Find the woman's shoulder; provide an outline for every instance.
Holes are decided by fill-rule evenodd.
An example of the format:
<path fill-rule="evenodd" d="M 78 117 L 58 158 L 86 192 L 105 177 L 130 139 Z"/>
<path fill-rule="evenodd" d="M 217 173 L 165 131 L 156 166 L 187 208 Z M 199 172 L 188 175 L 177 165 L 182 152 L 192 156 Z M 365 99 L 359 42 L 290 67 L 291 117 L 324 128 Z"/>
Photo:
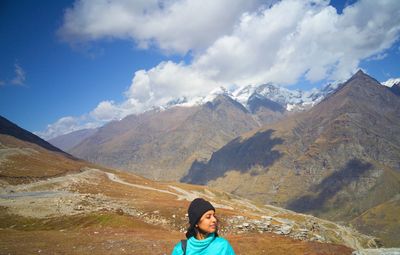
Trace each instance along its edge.
<path fill-rule="evenodd" d="M 224 252 L 220 254 L 234 255 L 235 253 L 231 245 L 228 240 L 225 239 L 221 237 L 216 237 L 213 243 L 214 243 L 213 248 L 220 250 L 222 252 Z"/>
<path fill-rule="evenodd" d="M 172 255 L 181 255 L 183 254 L 182 245 L 181 241 L 179 241 L 175 246 L 172 252 Z"/>
<path fill-rule="evenodd" d="M 225 243 L 229 243 L 228 240 L 227 240 L 224 238 L 219 236 L 218 235 L 215 239 L 216 242 Z"/>
<path fill-rule="evenodd" d="M 214 243 L 218 245 L 229 246 L 230 246 L 230 243 L 224 238 L 219 236 L 215 238 Z"/>

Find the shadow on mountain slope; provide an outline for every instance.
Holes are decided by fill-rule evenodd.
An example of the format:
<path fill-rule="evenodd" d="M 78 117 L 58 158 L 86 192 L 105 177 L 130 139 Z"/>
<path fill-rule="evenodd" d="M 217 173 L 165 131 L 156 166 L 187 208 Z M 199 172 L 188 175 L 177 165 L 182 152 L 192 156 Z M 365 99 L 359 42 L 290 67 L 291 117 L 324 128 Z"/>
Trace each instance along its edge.
<path fill-rule="evenodd" d="M 68 158 L 77 159 L 71 155 L 52 145 L 46 141 L 24 129 L 18 126 L 7 119 L 1 116 L 0 117 L 0 134 L 11 136 L 23 141 L 35 144 L 44 148 L 48 150 L 65 154 Z"/>
<path fill-rule="evenodd" d="M 212 155 L 212 156 L 208 163 L 203 163 L 198 161 L 194 161 L 187 175 L 180 180 L 184 182 L 200 184 L 206 184 L 209 180 L 214 180 L 225 175 L 227 171 L 234 170 L 243 173 L 247 172 L 257 165 L 265 169 L 272 165 L 277 160 L 282 156 L 282 153 L 273 149 L 275 145 L 282 144 L 284 140 L 281 138 L 272 138 L 273 130 L 268 130 L 263 132 L 259 132 L 247 139 L 243 140 L 243 138 L 239 137 L 233 140 Z M 253 172 L 250 174 L 258 174 Z"/>
<path fill-rule="evenodd" d="M 372 168 L 372 164 L 367 162 L 365 163 L 358 159 L 352 159 L 340 170 L 327 177 L 320 183 L 312 187 L 311 192 L 319 194 L 316 196 L 310 195 L 306 195 L 292 201 L 288 204 L 287 208 L 299 212 L 308 212 L 314 210 L 319 210 L 324 208 L 326 202 L 333 197 L 339 192 L 353 182 L 358 180 L 363 174 Z"/>

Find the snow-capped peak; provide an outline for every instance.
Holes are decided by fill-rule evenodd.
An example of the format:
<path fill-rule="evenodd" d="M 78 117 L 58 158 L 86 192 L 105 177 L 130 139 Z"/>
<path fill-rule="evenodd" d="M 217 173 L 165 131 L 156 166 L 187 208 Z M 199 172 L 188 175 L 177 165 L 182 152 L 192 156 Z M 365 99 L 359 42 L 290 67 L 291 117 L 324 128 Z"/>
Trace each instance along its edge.
<path fill-rule="evenodd" d="M 232 98 L 233 97 L 230 91 L 229 91 L 225 88 L 221 86 L 212 90 L 208 95 L 204 96 L 199 96 L 188 99 L 184 97 L 185 100 L 177 100 L 176 104 L 171 104 L 167 106 L 184 106 L 188 107 L 205 104 L 205 103 L 213 101 L 217 96 L 222 95 L 226 95 L 231 97 Z"/>
<path fill-rule="evenodd" d="M 335 83 L 331 83 L 320 89 L 315 88 L 309 91 L 303 92 L 299 90 L 292 90 L 279 86 L 269 83 L 257 86 L 251 85 L 246 86 L 235 90 L 232 94 L 234 99 L 239 102 L 246 107 L 248 102 L 249 98 L 256 94 L 260 96 L 264 97 L 281 105 L 289 111 L 297 109 L 303 109 L 306 107 L 311 106 L 321 101 L 325 97 L 337 89 L 341 83 L 336 81 Z"/>
<path fill-rule="evenodd" d="M 232 98 L 238 102 L 245 106 L 246 105 L 248 100 L 254 93 L 257 87 L 252 85 L 249 85 L 242 87 L 235 90 L 232 94 Z"/>
<path fill-rule="evenodd" d="M 392 78 L 386 81 L 381 83 L 383 85 L 388 87 L 392 87 L 394 85 L 400 83 L 400 78 Z"/>
<path fill-rule="evenodd" d="M 277 103 L 289 111 L 297 110 L 301 110 L 314 105 L 333 92 L 340 86 L 341 82 L 329 83 L 321 89 L 317 89 L 315 88 L 309 91 L 304 92 L 299 90 L 292 90 L 270 83 L 259 85 L 249 85 L 238 88 L 232 91 L 232 92 L 223 87 L 219 87 L 211 91 L 208 95 L 189 98 L 183 97 L 172 101 L 165 107 L 180 106 L 192 106 L 201 105 L 214 100 L 218 95 L 227 95 L 244 106 L 249 109 L 249 99 L 255 96 L 268 99 Z"/>

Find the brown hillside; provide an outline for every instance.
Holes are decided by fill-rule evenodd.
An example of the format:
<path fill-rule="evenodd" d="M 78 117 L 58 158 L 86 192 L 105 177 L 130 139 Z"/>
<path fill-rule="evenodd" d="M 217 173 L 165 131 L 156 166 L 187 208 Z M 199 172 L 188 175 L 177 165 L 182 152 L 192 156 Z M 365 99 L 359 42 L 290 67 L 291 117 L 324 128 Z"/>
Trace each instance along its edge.
<path fill-rule="evenodd" d="M 203 197 L 211 201 L 217 209 L 221 225 L 220 234 L 229 239 L 238 254 L 279 254 L 283 253 L 298 254 L 350 254 L 353 249 L 375 245 L 374 239 L 358 233 L 351 229 L 307 215 L 303 215 L 279 208 L 257 204 L 233 195 L 206 187 L 174 183 L 160 183 L 125 172 L 91 166 L 84 162 L 74 160 L 67 154 L 48 150 L 38 145 L 7 135 L 0 135 L 1 172 L 8 174 L 0 176 L 0 254 L 169 254 L 176 242 L 183 238 L 188 219 L 185 214 L 190 201 L 197 197 Z"/>
<path fill-rule="evenodd" d="M 0 117 L 0 179 L 12 183 L 24 183 L 61 175 L 72 172 L 80 172 L 84 167 L 92 165 L 75 158 L 55 147 L 33 134 L 21 128 L 4 118 Z"/>
<path fill-rule="evenodd" d="M 206 164 L 194 163 L 188 174 L 183 180 L 210 185 L 260 202 L 280 205 L 300 212 L 304 212 L 339 221 L 348 221 L 360 215 L 365 211 L 389 200 L 400 192 L 400 98 L 370 77 L 360 71 L 344 84 L 333 94 L 306 112 L 268 126 L 235 139 L 213 154 Z"/>
<path fill-rule="evenodd" d="M 217 150 L 230 140 L 244 132 L 248 131 L 260 126 L 256 119 L 243 106 L 226 96 L 220 95 L 213 101 L 201 106 L 191 107 L 175 107 L 162 111 L 152 111 L 137 115 L 131 115 L 120 121 L 111 123 L 101 128 L 93 135 L 69 151 L 74 155 L 89 161 L 116 168 L 127 170 L 155 180 L 178 180 L 185 175 L 187 170 L 196 159 L 208 160 L 213 151 Z"/>
<path fill-rule="evenodd" d="M 247 200 L 205 187 L 173 183 L 158 183 L 131 174 L 108 170 L 89 169 L 80 173 L 72 174 L 28 184 L 16 185 L 2 185 L 0 191 L 0 253 L 23 254 L 39 253 L 46 254 L 58 253 L 71 254 L 169 254 L 176 242 L 183 238 L 187 222 L 186 212 L 189 202 L 196 197 L 205 197 L 215 205 L 221 222 L 220 234 L 229 240 L 238 254 L 350 254 L 354 248 L 366 247 L 374 242 L 372 238 L 360 234 L 351 229 L 307 215 L 301 215 L 276 207 L 257 205 Z"/>

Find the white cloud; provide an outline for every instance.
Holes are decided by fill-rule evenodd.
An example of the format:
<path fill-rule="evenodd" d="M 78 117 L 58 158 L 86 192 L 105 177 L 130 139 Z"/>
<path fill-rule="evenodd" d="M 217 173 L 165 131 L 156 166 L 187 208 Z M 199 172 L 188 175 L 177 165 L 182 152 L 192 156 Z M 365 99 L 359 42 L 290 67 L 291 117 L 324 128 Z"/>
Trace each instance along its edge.
<path fill-rule="evenodd" d="M 103 123 L 114 120 L 120 120 L 126 116 L 132 114 L 142 112 L 144 111 L 141 104 L 136 101 L 138 100 L 126 98 L 126 100 L 121 103 L 116 103 L 113 101 L 103 101 L 99 103 L 95 109 L 90 112 L 89 116 L 97 122 Z"/>
<path fill-rule="evenodd" d="M 33 132 L 37 135 L 43 138 L 43 139 L 47 140 L 60 135 L 83 129 L 95 128 L 99 126 L 104 123 L 92 120 L 86 116 L 77 117 L 67 116 L 68 117 L 63 117 L 56 121 L 55 123 L 47 125 L 46 130 L 41 132 Z"/>
<path fill-rule="evenodd" d="M 270 8 L 266 8 L 252 13 L 243 13 L 237 25 L 231 34 L 221 36 L 205 51 L 196 54 L 191 64 L 187 65 L 180 63 L 164 62 L 147 71 L 141 70 L 136 72 L 131 86 L 128 92 L 129 98 L 135 99 L 146 108 L 156 105 L 161 105 L 175 97 L 193 97 L 205 94 L 214 88 L 223 85 L 232 84 L 243 85 L 270 82 L 285 84 L 292 84 L 304 75 L 306 79 L 313 82 L 325 79 L 343 80 L 348 78 L 359 68 L 358 64 L 361 60 L 380 54 L 394 43 L 399 36 L 400 24 L 400 17 L 393 15 L 400 10 L 400 3 L 396 1 L 383 3 L 375 1 L 367 1 L 359 2 L 345 9 L 342 15 L 337 14 L 336 10 L 325 1 L 300 1 L 289 0 L 279 2 Z"/>
<path fill-rule="evenodd" d="M 135 73 L 131 84 L 129 88 L 125 93 L 125 100 L 119 104 L 112 101 L 103 101 L 89 114 L 95 119 L 103 121 L 118 120 L 130 114 L 143 112 L 156 106 L 163 106 L 172 100 L 183 97 L 189 98 L 193 98 L 199 95 L 205 95 L 217 86 L 222 85 L 226 86 L 229 84 L 217 84 L 215 81 L 208 78 L 206 73 L 202 73 L 194 69 L 190 66 L 187 66 L 182 63 L 177 64 L 170 61 L 161 63 L 148 71 L 140 70 Z"/>
<path fill-rule="evenodd" d="M 140 113 L 150 109 L 155 106 L 161 106 L 167 104 L 169 101 L 183 96 L 193 98 L 201 94 L 205 94 L 217 86 L 215 82 L 206 78 L 205 74 L 197 72 L 190 67 L 183 64 L 177 64 L 169 61 L 160 63 L 159 65 L 147 71 L 141 70 L 136 72 L 129 88 L 125 93 L 125 100 L 121 103 L 116 103 L 113 101 L 103 101 L 98 104 L 97 107 L 88 114 L 80 117 L 63 117 L 56 122 L 47 126 L 46 130 L 42 132 L 34 132 L 38 135 L 45 139 L 50 139 L 57 136 L 85 128 L 92 128 L 100 126 L 109 121 L 122 119 L 128 115 Z"/>
<path fill-rule="evenodd" d="M 84 40 L 94 40 L 108 37 L 122 39 L 134 39 L 140 47 L 146 48 L 153 44 L 163 50 L 175 52 L 184 53 L 192 49 L 201 49 L 206 47 L 222 34 L 231 31 L 239 15 L 244 11 L 251 11 L 258 7 L 258 0 L 237 0 L 233 1 L 227 0 L 205 0 L 201 1 L 195 0 L 170 0 L 164 1 L 152 0 L 142 1 L 110 0 L 99 0 L 95 1 L 85 0 L 78 0 L 73 7 L 66 10 L 64 18 L 64 23 L 59 32 L 64 39 L 69 41 Z"/>
<path fill-rule="evenodd" d="M 384 52 L 386 53 L 380 53 L 370 57 L 368 60 L 374 61 L 377 60 L 381 60 L 385 59 L 388 55 L 388 53 Z"/>
<path fill-rule="evenodd" d="M 191 50 L 194 55 L 193 62 L 186 67 L 176 64 L 181 69 L 190 69 L 199 74 L 206 74 L 205 79 L 213 79 L 217 83 L 233 83 L 237 84 L 273 82 L 288 84 L 293 84 L 302 76 L 313 82 L 325 79 L 346 79 L 357 69 L 361 60 L 375 56 L 376 61 L 385 56 L 383 51 L 392 46 L 399 36 L 400 24 L 400 2 L 396 0 L 383 1 L 365 0 L 346 6 L 342 14 L 338 14 L 335 9 L 324 0 L 315 0 L 301 1 L 297 0 L 271 1 L 248 1 L 209 0 L 205 2 L 192 0 L 146 1 L 86 1 L 82 0 L 75 3 L 73 7 L 66 11 L 61 34 L 68 39 L 75 38 L 94 40 L 106 37 L 132 39 L 143 47 L 153 44 L 163 50 L 185 53 Z M 154 76 L 156 71 L 165 72 L 163 68 L 156 67 L 151 70 Z"/>
<path fill-rule="evenodd" d="M 190 98 L 200 95 L 204 95 L 217 86 L 222 85 L 209 78 L 206 73 L 181 63 L 177 64 L 170 61 L 167 62 L 163 62 L 148 71 L 142 70 L 136 72 L 129 90 L 126 92 L 126 96 L 131 99 L 137 100 L 137 103 L 144 105 L 144 108 L 149 108 L 153 106 L 157 106 L 164 105 L 171 100 L 184 96 Z"/>
<path fill-rule="evenodd" d="M 340 15 L 326 0 L 296 0 L 270 1 L 261 5 L 262 1 L 249 1 L 209 0 L 205 1 L 187 0 L 152 1 L 109 1 L 104 0 L 94 1 L 82 0 L 76 2 L 73 7 L 66 11 L 63 25 L 60 32 L 67 39 L 75 38 L 94 40 L 106 37 L 132 39 L 143 47 L 153 44 L 163 50 L 186 53 L 190 49 L 195 57 L 187 67 L 180 64 L 174 64 L 190 76 L 194 73 L 206 76 L 202 79 L 213 80 L 215 84 L 224 83 L 233 83 L 237 84 L 274 82 L 286 84 L 293 84 L 302 76 L 313 82 L 325 79 L 345 79 L 358 69 L 360 61 L 373 56 L 378 60 L 385 56 L 384 50 L 390 48 L 399 37 L 400 25 L 400 2 L 396 0 L 381 1 L 369 0 L 361 0 L 352 5 L 348 5 Z M 159 66 L 147 71 L 135 73 L 139 76 L 144 73 L 166 72 L 162 62 Z M 185 86 L 193 87 L 190 83 Z"/>
<path fill-rule="evenodd" d="M 15 76 L 10 82 L 11 84 L 16 85 L 21 85 L 19 86 L 25 85 L 25 78 L 26 80 L 25 72 L 21 66 L 17 63 L 16 62 L 14 66 L 15 68 Z"/>
<path fill-rule="evenodd" d="M 323 80 L 341 80 L 349 78 L 359 67 L 361 60 L 378 60 L 386 55 L 385 50 L 389 49 L 399 39 L 400 29 L 400 0 L 379 1 L 371 0 L 361 0 L 352 5 L 347 6 L 340 15 L 325 0 L 282 0 L 270 6 L 269 3 L 262 5 L 257 1 L 242 1 L 216 0 L 198 1 L 194 0 L 142 1 L 86 1 L 82 0 L 66 11 L 63 25 L 59 32 L 66 40 L 95 40 L 103 38 L 128 39 L 134 40 L 141 47 L 155 46 L 164 51 L 185 53 L 191 50 L 193 58 L 189 64 L 165 61 L 148 70 L 139 70 L 135 72 L 131 85 L 125 93 L 125 100 L 120 103 L 109 101 L 101 102 L 90 114 L 91 118 L 100 121 L 120 119 L 129 114 L 142 112 L 156 106 L 165 104 L 172 99 L 179 97 L 193 98 L 207 93 L 218 86 L 257 84 L 272 82 L 283 84 L 294 84 L 302 77 L 312 82 Z"/>
<path fill-rule="evenodd" d="M 93 117 L 98 120 L 103 121 L 109 121 L 113 120 L 118 119 L 121 114 L 121 110 L 115 104 L 113 101 L 103 101 L 98 104 L 98 106 L 89 114 Z"/>
<path fill-rule="evenodd" d="M 241 84 L 252 83 L 264 83 L 269 81 L 278 83 L 293 84 L 302 76 L 313 82 L 325 79 L 346 79 L 357 69 L 360 61 L 374 55 L 381 53 L 392 46 L 399 36 L 400 26 L 400 17 L 398 13 L 400 9 L 400 1 L 361 1 L 345 9 L 342 15 L 337 14 L 336 10 L 324 1 L 317 2 L 288 0 L 279 2 L 272 7 L 259 12 L 243 15 L 240 24 L 232 34 L 220 38 L 208 48 L 205 54 L 199 55 L 193 64 L 203 69 L 209 68 L 216 71 L 215 79 Z"/>

